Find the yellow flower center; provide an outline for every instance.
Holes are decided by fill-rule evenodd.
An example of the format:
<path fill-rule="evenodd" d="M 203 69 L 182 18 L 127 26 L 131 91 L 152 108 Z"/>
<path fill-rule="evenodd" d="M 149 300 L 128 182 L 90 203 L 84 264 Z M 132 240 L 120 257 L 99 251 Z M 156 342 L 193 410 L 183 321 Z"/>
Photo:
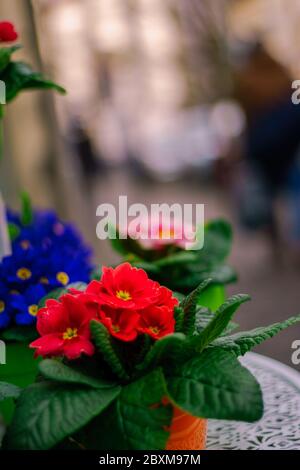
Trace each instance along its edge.
<path fill-rule="evenodd" d="M 163 239 L 161 240 L 168 239 L 174 239 L 175 233 L 175 231 L 172 227 L 171 229 L 163 230 L 164 229 L 159 229 L 159 234 L 158 232 L 159 239 Z"/>
<path fill-rule="evenodd" d="M 112 329 L 115 333 L 119 333 L 120 331 L 120 327 L 117 325 L 112 325 Z"/>
<path fill-rule="evenodd" d="M 21 246 L 23 250 L 28 250 L 30 247 L 30 242 L 27 240 L 23 240 L 20 242 L 20 246 Z"/>
<path fill-rule="evenodd" d="M 68 329 L 64 332 L 63 337 L 64 340 L 69 340 L 73 338 L 77 337 L 77 332 L 78 332 L 77 328 L 66 328 Z"/>
<path fill-rule="evenodd" d="M 5 309 L 5 302 L 1 300 L 0 301 L 0 313 L 3 313 Z"/>
<path fill-rule="evenodd" d="M 149 329 L 152 333 L 156 335 L 160 333 L 160 329 L 157 327 L 150 327 Z"/>
<path fill-rule="evenodd" d="M 29 280 L 32 275 L 31 271 L 29 269 L 25 268 L 19 268 L 16 274 L 19 279 L 24 280 Z"/>
<path fill-rule="evenodd" d="M 69 283 L 70 279 L 67 273 L 63 272 L 58 272 L 56 276 L 57 281 L 58 281 L 63 285 L 65 286 L 66 285 Z"/>
<path fill-rule="evenodd" d="M 45 284 L 49 284 L 49 282 L 48 278 L 44 277 L 41 277 L 40 279 L 40 283 Z"/>
<path fill-rule="evenodd" d="M 37 315 L 38 311 L 38 305 L 34 304 L 33 304 L 29 306 L 28 309 L 28 313 L 33 316 L 35 317 Z"/>
<path fill-rule="evenodd" d="M 129 292 L 124 290 L 120 290 L 116 292 L 116 297 L 123 300 L 127 301 L 132 299 L 132 298 Z"/>

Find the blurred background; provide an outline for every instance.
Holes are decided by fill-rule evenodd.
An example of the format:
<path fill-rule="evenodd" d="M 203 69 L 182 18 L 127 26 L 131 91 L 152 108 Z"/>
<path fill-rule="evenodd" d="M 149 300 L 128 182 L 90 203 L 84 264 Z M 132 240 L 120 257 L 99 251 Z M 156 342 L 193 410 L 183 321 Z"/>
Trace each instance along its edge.
<path fill-rule="evenodd" d="M 68 90 L 67 97 L 37 92 L 22 94 L 5 112 L 5 160 L 1 167 L 0 182 L 6 199 L 12 207 L 18 207 L 17 190 L 26 189 L 37 206 L 56 208 L 62 217 L 76 222 L 95 250 L 97 262 L 107 264 L 117 261 L 107 242 L 96 239 L 96 208 L 101 202 L 117 203 L 119 195 L 128 195 L 129 203 L 140 202 L 148 204 L 158 202 L 205 203 L 205 218 L 224 217 L 233 223 L 235 235 L 231 263 L 239 271 L 239 282 L 227 289 L 229 293 L 246 292 L 253 296 L 252 302 L 244 306 L 238 319 L 244 329 L 275 322 L 300 311 L 300 107 L 291 103 L 292 81 L 300 78 L 300 0 L 76 0 L 1 0 L 0 17 L 15 23 L 24 47 L 17 56 L 29 61 Z M 283 333 L 277 338 L 259 347 L 258 351 L 291 365 L 291 342 L 300 338 L 299 327 Z"/>

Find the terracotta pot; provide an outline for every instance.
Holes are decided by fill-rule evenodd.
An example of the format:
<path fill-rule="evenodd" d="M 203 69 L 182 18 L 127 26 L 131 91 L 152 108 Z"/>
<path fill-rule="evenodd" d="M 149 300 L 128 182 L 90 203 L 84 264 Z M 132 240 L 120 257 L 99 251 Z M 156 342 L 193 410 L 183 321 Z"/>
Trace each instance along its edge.
<path fill-rule="evenodd" d="M 207 419 L 197 418 L 175 407 L 174 408 L 174 414 L 170 429 L 170 436 L 165 450 L 204 450 L 206 445 L 207 425 Z"/>

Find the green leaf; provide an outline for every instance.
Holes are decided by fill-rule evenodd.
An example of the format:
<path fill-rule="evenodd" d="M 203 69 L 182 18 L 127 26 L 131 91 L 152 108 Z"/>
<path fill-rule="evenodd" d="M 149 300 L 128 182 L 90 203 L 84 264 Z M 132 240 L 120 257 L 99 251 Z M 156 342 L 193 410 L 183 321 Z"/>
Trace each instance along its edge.
<path fill-rule="evenodd" d="M 209 309 L 205 307 L 199 307 L 201 308 L 197 309 L 195 321 L 195 334 L 198 334 L 202 332 L 212 320 L 215 316 L 215 313 L 213 312 Z M 230 321 L 227 326 L 223 331 L 222 335 L 227 335 L 233 331 L 238 328 L 239 325 L 237 323 Z"/>
<path fill-rule="evenodd" d="M 221 335 L 228 325 L 234 314 L 240 305 L 250 299 L 249 295 L 240 294 L 232 297 L 227 300 L 216 312 L 213 318 L 203 330 L 196 336 L 190 339 L 191 344 L 195 346 L 195 348 L 198 352 L 202 352 L 209 344 Z"/>
<path fill-rule="evenodd" d="M 8 341 L 12 341 L 28 343 L 32 341 L 37 338 L 38 335 L 35 326 L 13 326 L 1 332 L 1 336 L 4 340 Z"/>
<path fill-rule="evenodd" d="M 125 386 L 115 402 L 100 416 L 91 425 L 86 427 L 79 436 L 76 436 L 76 441 L 82 439 L 84 447 L 102 450 L 156 450 L 165 449 L 166 443 L 169 435 L 166 429 L 171 424 L 172 414 L 172 410 L 170 406 L 163 406 L 161 402 L 166 393 L 164 378 L 160 369 L 158 369 L 136 381 Z"/>
<path fill-rule="evenodd" d="M 17 45 L 9 47 L 1 48 L 0 49 L 0 73 L 7 67 L 11 59 L 12 54 L 16 51 L 20 49 L 21 47 L 20 45 Z"/>
<path fill-rule="evenodd" d="M 197 258 L 196 259 L 195 251 L 181 251 L 179 252 L 156 261 L 156 265 L 160 268 L 164 268 L 169 267 L 176 265 L 185 264 L 192 262 L 192 263 L 196 262 Z"/>
<path fill-rule="evenodd" d="M 99 388 L 101 389 L 106 388 L 112 388 L 115 384 L 106 380 L 88 375 L 81 371 L 69 366 L 65 364 L 60 361 L 53 359 L 44 359 L 39 365 L 39 370 L 42 375 L 46 378 L 55 381 L 65 383 L 70 383 L 86 385 L 96 389 Z"/>
<path fill-rule="evenodd" d="M 17 239 L 20 234 L 21 230 L 20 229 L 16 224 L 12 223 L 8 223 L 8 230 L 10 239 L 12 242 L 16 239 Z"/>
<path fill-rule="evenodd" d="M 281 331 L 299 322 L 300 322 L 300 315 L 292 317 L 285 321 L 268 326 L 264 327 L 259 327 L 250 331 L 244 332 L 239 332 L 233 335 L 216 339 L 212 344 L 212 346 L 221 347 L 224 349 L 232 351 L 237 356 L 243 355 L 254 347 L 271 338 L 276 335 Z"/>
<path fill-rule="evenodd" d="M 143 362 L 139 365 L 137 367 L 138 370 L 144 370 L 156 367 L 164 363 L 167 363 L 176 357 L 180 356 L 184 353 L 186 342 L 186 336 L 182 333 L 173 333 L 175 334 L 168 335 L 158 340 L 154 343 L 152 347 L 146 355 Z"/>
<path fill-rule="evenodd" d="M 205 227 L 204 242 L 203 249 L 198 252 L 201 259 L 205 259 L 205 261 L 211 265 L 215 265 L 221 263 L 226 259 L 230 252 L 232 244 L 232 229 L 229 223 L 222 219 L 218 219 L 209 222 Z"/>
<path fill-rule="evenodd" d="M 117 354 L 113 346 L 112 339 L 110 335 L 105 326 L 96 320 L 92 320 L 90 326 L 93 339 L 96 346 L 99 351 L 102 355 L 104 359 L 111 368 L 112 372 L 116 374 L 119 379 L 127 381 L 130 378 L 121 360 Z"/>
<path fill-rule="evenodd" d="M 31 89 L 53 89 L 59 92 L 64 94 L 65 92 L 64 88 L 51 81 L 44 78 L 42 74 L 33 71 L 30 66 L 22 62 L 10 62 L 5 69 L 0 75 L 0 79 L 5 82 L 6 86 L 6 99 L 8 103 L 15 98 L 22 90 Z"/>
<path fill-rule="evenodd" d="M 5 439 L 5 448 L 11 449 L 38 450 L 45 450 L 51 448 L 68 436 L 76 432 L 98 415 L 117 397 L 120 392 L 120 387 L 106 388 L 99 390 L 91 389 L 84 387 L 45 382 L 41 382 L 30 386 L 22 392 L 18 400 L 13 420 Z"/>
<path fill-rule="evenodd" d="M 30 197 L 27 192 L 22 192 L 21 197 L 22 208 L 21 211 L 21 221 L 24 226 L 27 226 L 32 224 L 33 220 L 33 212 L 32 205 Z"/>
<path fill-rule="evenodd" d="M 211 284 L 211 279 L 207 279 L 200 284 L 197 288 L 182 301 L 180 305 L 184 311 L 184 315 L 183 326 L 182 331 L 188 336 L 192 335 L 195 330 L 195 319 L 197 306 L 198 302 L 201 297 L 201 293 Z"/>
<path fill-rule="evenodd" d="M 18 398 L 21 392 L 21 389 L 18 387 L 12 384 L 0 381 L 0 402 L 6 399 L 11 398 Z"/>
<path fill-rule="evenodd" d="M 205 418 L 237 420 L 253 422 L 261 418 L 263 411 L 263 401 L 259 384 L 250 372 L 240 364 L 233 353 L 217 348 L 206 350 L 199 356 L 193 358 L 185 363 L 167 371 L 166 379 L 168 392 L 171 400 L 178 406 L 192 415 Z"/>

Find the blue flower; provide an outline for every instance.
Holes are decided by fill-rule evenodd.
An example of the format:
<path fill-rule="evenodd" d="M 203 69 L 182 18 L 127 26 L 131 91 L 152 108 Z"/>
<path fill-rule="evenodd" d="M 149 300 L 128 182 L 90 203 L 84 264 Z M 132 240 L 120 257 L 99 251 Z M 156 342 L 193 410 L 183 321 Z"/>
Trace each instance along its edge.
<path fill-rule="evenodd" d="M 0 284 L 0 329 L 5 328 L 8 326 L 11 320 L 11 313 L 10 296 L 9 292 L 5 286 Z"/>
<path fill-rule="evenodd" d="M 58 287 L 64 287 L 71 283 L 79 281 L 88 282 L 92 268 L 91 261 L 91 250 L 83 242 L 78 232 L 72 224 L 62 222 L 53 211 L 34 211 L 32 224 L 23 226 L 19 215 L 9 211 L 7 215 L 8 221 L 14 224 L 19 228 L 19 232 L 13 242 L 12 247 L 13 251 L 12 255 L 4 258 L 0 264 L 0 283 L 3 287 L 0 293 L 4 299 L 0 306 L 0 329 L 4 328 L 12 321 L 19 325 L 32 324 L 35 320 L 34 314 L 35 308 L 29 308 L 36 305 L 43 296 Z M 9 293 L 13 291 L 12 300 Z M 1 305 L 3 310 L 1 315 Z"/>
<path fill-rule="evenodd" d="M 42 298 L 46 295 L 46 291 L 43 286 L 39 284 L 35 286 L 30 286 L 26 291 L 21 294 L 16 293 L 11 296 L 11 305 L 14 311 L 15 320 L 18 325 L 30 325 L 35 323 L 38 310 L 38 304 L 41 298 Z"/>

